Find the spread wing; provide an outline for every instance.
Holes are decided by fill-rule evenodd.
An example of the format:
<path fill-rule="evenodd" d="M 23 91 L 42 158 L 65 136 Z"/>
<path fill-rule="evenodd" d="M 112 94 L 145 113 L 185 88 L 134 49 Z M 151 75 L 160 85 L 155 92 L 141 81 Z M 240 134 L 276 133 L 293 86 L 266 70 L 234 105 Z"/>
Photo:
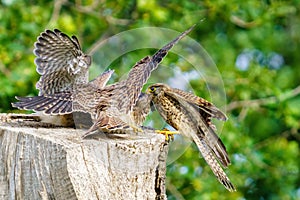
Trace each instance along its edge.
<path fill-rule="evenodd" d="M 140 94 L 144 84 L 146 83 L 152 71 L 156 69 L 160 63 L 167 54 L 170 49 L 191 31 L 192 31 L 195 25 L 194 25 L 169 43 L 155 53 L 154 55 L 145 57 L 134 65 L 130 71 L 126 80 L 122 81 L 118 83 L 118 87 L 113 86 L 115 90 L 113 95 L 118 95 L 107 100 L 109 101 L 107 104 L 118 108 L 121 113 L 129 113 L 133 107 L 136 103 Z M 106 89 L 111 90 L 110 87 Z"/>
<path fill-rule="evenodd" d="M 91 63 L 91 57 L 84 54 L 81 49 L 78 39 L 74 36 L 70 37 L 63 33 L 57 29 L 52 30 L 47 30 L 41 33 L 37 40 L 35 44 L 34 54 L 37 56 L 35 60 L 36 68 L 37 71 L 41 76 L 36 86 L 40 91 L 40 95 L 45 94 L 52 94 L 68 90 L 78 83 L 88 83 L 88 69 Z"/>

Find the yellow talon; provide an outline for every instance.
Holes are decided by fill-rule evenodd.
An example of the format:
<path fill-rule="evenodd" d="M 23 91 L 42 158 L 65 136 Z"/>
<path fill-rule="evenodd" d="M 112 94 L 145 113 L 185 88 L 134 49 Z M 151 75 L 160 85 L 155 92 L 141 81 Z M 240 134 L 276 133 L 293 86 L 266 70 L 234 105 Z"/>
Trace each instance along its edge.
<path fill-rule="evenodd" d="M 170 141 L 174 140 L 174 134 L 179 134 L 179 131 L 171 131 L 166 128 L 162 129 L 164 130 L 155 130 L 156 133 L 165 135 L 165 139 L 166 141 Z"/>

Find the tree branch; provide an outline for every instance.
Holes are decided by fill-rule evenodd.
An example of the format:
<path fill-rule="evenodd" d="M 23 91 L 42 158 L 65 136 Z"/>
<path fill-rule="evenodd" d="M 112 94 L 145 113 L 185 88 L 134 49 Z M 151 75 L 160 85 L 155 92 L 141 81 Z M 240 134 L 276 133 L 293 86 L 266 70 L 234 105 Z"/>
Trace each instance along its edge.
<path fill-rule="evenodd" d="M 281 102 L 294 97 L 300 94 L 300 85 L 292 90 L 286 92 L 278 96 L 279 97 L 273 96 L 265 98 L 248 100 L 236 101 L 230 102 L 232 103 L 227 104 L 226 109 L 227 111 L 231 111 L 238 108 L 242 108 L 257 107 L 264 105 L 273 104 L 271 103 Z"/>

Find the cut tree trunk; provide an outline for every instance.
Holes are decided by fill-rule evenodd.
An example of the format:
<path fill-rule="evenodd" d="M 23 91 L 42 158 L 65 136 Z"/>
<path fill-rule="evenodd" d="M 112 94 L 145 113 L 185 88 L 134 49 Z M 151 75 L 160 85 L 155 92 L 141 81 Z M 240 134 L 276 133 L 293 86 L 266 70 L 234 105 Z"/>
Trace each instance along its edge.
<path fill-rule="evenodd" d="M 120 137 L 107 137 L 104 133 L 96 139 L 80 139 L 85 131 L 83 130 L 68 128 L 38 127 L 38 123 L 34 123 L 29 126 L 16 122 L 12 123 L 0 123 L 0 199 L 35 199 L 60 199 L 64 200 L 77 199 L 107 199 L 111 200 L 130 199 L 166 199 L 165 188 L 166 162 L 168 146 L 163 135 L 156 134 L 152 131 L 148 130 L 143 134 L 117 135 Z"/>

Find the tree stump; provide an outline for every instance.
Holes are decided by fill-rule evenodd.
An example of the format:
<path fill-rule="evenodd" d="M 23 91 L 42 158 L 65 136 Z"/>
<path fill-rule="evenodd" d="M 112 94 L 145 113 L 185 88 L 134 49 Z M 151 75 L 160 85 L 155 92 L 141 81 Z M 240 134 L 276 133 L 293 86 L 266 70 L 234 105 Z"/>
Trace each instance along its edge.
<path fill-rule="evenodd" d="M 168 146 L 163 135 L 155 134 L 152 130 L 147 130 L 145 134 L 136 135 L 135 133 L 116 138 L 114 137 L 108 137 L 104 134 L 96 139 L 80 139 L 85 131 L 76 129 L 66 128 L 48 128 L 40 127 L 35 125 L 31 127 L 14 123 L 0 123 L 0 199 L 60 199 L 64 200 L 77 199 L 114 199 L 118 200 L 123 199 L 166 199 L 165 190 L 166 156 L 167 157 Z"/>

